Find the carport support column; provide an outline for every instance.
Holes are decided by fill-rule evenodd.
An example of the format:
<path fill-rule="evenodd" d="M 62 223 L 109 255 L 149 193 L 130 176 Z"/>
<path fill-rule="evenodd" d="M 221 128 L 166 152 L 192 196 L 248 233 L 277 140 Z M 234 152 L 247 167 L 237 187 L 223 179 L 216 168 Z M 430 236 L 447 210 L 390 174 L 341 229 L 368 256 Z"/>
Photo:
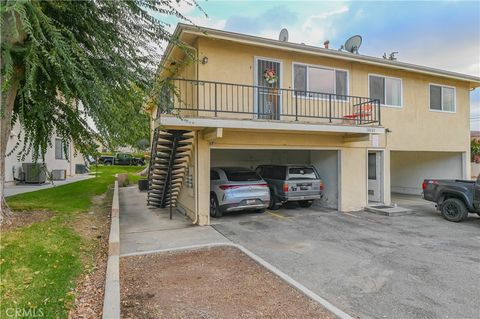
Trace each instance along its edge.
<path fill-rule="evenodd" d="M 197 175 L 197 192 L 196 197 L 198 202 L 197 203 L 198 225 L 209 225 L 210 221 L 209 209 L 209 205 L 210 175 L 210 145 L 208 141 L 203 138 L 202 134 L 198 134 L 197 157 L 197 165 L 196 169 Z"/>
<path fill-rule="evenodd" d="M 341 148 L 340 161 L 340 177 L 341 175 L 339 210 L 344 212 L 360 210 L 367 205 L 367 156 L 365 148 Z"/>
<path fill-rule="evenodd" d="M 384 195 L 384 204 L 389 205 L 391 205 L 391 177 L 390 156 L 390 150 L 385 148 L 384 153 L 384 183 L 383 187 Z"/>

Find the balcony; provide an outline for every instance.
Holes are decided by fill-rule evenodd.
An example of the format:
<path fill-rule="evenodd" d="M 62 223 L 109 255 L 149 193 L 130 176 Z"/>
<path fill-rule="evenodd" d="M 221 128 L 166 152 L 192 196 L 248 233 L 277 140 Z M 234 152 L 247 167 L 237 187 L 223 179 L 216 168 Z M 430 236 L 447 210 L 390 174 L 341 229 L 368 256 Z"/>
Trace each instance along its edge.
<path fill-rule="evenodd" d="M 161 119 L 171 116 L 184 120 L 193 119 L 246 120 L 257 122 L 269 122 L 269 127 L 277 123 L 297 123 L 319 125 L 328 125 L 346 127 L 363 127 L 364 129 L 357 132 L 364 132 L 375 133 L 381 125 L 380 104 L 379 100 L 363 97 L 306 91 L 272 87 L 266 87 L 208 81 L 181 79 L 164 80 L 161 91 L 157 118 Z"/>

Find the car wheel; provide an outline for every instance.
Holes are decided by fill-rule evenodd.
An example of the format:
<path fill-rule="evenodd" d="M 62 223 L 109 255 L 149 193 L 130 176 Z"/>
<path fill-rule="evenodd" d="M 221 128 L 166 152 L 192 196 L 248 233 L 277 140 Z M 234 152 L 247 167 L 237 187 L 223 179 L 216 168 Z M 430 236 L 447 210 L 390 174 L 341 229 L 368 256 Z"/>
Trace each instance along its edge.
<path fill-rule="evenodd" d="M 442 203 L 441 212 L 443 217 L 448 220 L 454 222 L 460 222 L 465 219 L 468 215 L 468 211 L 464 203 L 460 200 L 456 198 L 451 198 L 446 200 Z"/>
<path fill-rule="evenodd" d="M 216 195 L 213 195 L 213 193 L 210 197 L 210 216 L 216 218 L 222 217 L 222 213 L 219 207 L 218 201 Z"/>
<path fill-rule="evenodd" d="M 303 208 L 308 208 L 312 206 L 313 202 L 313 200 L 305 200 L 301 201 L 298 201 L 299 206 Z"/>
<path fill-rule="evenodd" d="M 262 209 L 260 209 L 256 210 L 256 213 L 261 214 L 266 212 L 266 209 L 264 208 Z"/>

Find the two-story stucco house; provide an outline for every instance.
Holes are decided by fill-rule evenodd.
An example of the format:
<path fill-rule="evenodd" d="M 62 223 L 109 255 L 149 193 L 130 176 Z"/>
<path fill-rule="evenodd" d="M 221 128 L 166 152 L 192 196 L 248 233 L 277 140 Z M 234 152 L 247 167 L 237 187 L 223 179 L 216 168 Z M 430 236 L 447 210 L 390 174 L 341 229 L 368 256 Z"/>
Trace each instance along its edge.
<path fill-rule="evenodd" d="M 480 85 L 480 78 L 416 65 L 334 50 L 234 33 L 179 24 L 174 35 L 192 49 L 198 62 L 186 63 L 184 51 L 173 44 L 169 45 L 164 56 L 161 77 L 169 80 L 153 124 L 154 138 L 150 176 L 149 205 L 168 207 L 171 203 L 201 225 L 209 224 L 210 167 L 223 165 L 255 168 L 258 164 L 301 163 L 315 165 L 325 184 L 324 198 L 319 203 L 343 211 L 359 210 L 371 203 L 391 204 L 391 193 L 420 194 L 423 178 L 470 178 L 469 129 L 469 92 Z"/>

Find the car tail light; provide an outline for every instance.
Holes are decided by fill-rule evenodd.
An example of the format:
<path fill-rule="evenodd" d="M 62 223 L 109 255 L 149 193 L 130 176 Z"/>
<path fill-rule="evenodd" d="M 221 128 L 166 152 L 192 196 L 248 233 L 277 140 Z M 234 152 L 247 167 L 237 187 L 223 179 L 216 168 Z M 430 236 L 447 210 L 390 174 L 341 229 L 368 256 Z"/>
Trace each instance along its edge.
<path fill-rule="evenodd" d="M 239 185 L 220 185 L 219 188 L 223 190 L 232 189 L 238 188 L 241 186 Z"/>
<path fill-rule="evenodd" d="M 422 189 L 425 190 L 427 186 L 427 184 L 439 185 L 437 184 L 439 184 L 437 180 L 429 180 L 428 182 L 426 181 L 425 180 L 422 184 Z"/>
<path fill-rule="evenodd" d="M 289 191 L 289 188 L 287 183 L 284 183 L 283 186 L 283 192 L 285 192 L 285 193 Z"/>
<path fill-rule="evenodd" d="M 320 190 L 323 191 L 324 190 L 324 186 L 323 182 L 320 182 Z"/>

